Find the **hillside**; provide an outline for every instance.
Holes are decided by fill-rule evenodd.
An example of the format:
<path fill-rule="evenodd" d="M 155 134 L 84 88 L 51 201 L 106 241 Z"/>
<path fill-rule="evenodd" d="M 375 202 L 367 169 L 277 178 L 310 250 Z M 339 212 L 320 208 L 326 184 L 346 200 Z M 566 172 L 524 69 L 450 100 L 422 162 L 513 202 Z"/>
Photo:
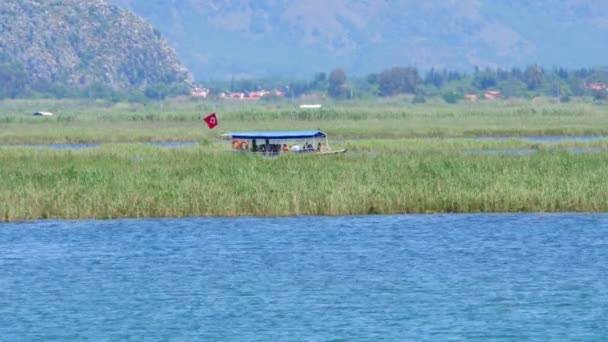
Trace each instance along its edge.
<path fill-rule="evenodd" d="M 81 87 L 96 84 L 115 89 L 143 86 L 152 83 L 180 83 L 189 81 L 191 77 L 186 68 L 182 65 L 173 49 L 150 24 L 126 10 L 102 0 L 64 0 L 60 1 L 40 0 L 1 0 L 0 5 L 0 65 L 4 71 L 3 78 L 9 70 L 14 81 L 26 81 L 28 86 L 36 87 L 42 84 L 50 84 L 54 86 Z"/>
<path fill-rule="evenodd" d="M 113 0 L 149 19 L 174 45 L 185 63 L 199 79 L 239 77 L 248 75 L 261 76 L 308 77 L 315 72 L 343 66 L 349 74 L 363 74 L 396 65 L 413 65 L 421 68 L 442 67 L 467 69 L 476 66 L 523 66 L 534 63 L 572 67 L 605 65 L 604 57 L 608 51 L 608 2 L 601 0 L 546 0 L 524 1 L 496 0 L 437 0 L 425 1 L 403 0 L 360 0 L 304 1 L 268 0 L 264 1 L 192 0 L 171 1 L 157 0 Z"/>

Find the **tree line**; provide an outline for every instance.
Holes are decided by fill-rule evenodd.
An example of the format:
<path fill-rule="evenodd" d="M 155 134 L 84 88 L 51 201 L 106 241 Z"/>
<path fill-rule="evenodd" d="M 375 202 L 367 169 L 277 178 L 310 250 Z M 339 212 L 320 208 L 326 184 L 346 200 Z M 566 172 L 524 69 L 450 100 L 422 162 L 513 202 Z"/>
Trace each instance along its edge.
<path fill-rule="evenodd" d="M 327 72 L 317 72 L 311 80 L 289 80 L 276 78 L 262 79 L 251 79 L 210 82 L 206 85 L 215 95 L 225 91 L 236 92 L 245 92 L 266 89 L 281 89 L 286 97 L 296 98 L 311 93 L 322 94 L 335 99 L 386 97 L 404 95 L 413 95 L 413 101 L 422 102 L 428 97 L 441 97 L 449 103 L 460 101 L 467 94 L 481 95 L 490 90 L 499 91 L 502 97 L 515 97 L 530 98 L 538 96 L 549 96 L 556 97 L 563 101 L 568 101 L 571 96 L 592 96 L 597 100 L 607 99 L 608 69 L 598 68 L 586 68 L 570 69 L 562 67 L 544 68 L 538 65 L 531 65 L 524 68 L 477 68 L 468 72 L 444 69 L 431 69 L 423 71 L 414 67 L 402 66 L 393 67 L 361 77 L 349 77 L 344 69 L 338 68 Z M 108 99 L 114 101 L 126 101 L 143 102 L 151 100 L 160 100 L 172 96 L 189 94 L 189 87 L 183 84 L 168 84 L 160 83 L 150 84 L 142 88 L 115 90 L 102 84 L 94 84 L 82 87 L 68 87 L 52 83 L 44 84 L 30 84 L 26 72 L 19 64 L 0 64 L 0 99 L 9 98 L 35 97 Z"/>
<path fill-rule="evenodd" d="M 492 90 L 500 92 L 502 97 L 515 97 L 530 98 L 538 96 L 551 96 L 559 98 L 563 101 L 568 101 L 571 96 L 592 96 L 597 100 L 605 99 L 608 95 L 606 88 L 608 81 L 608 70 L 600 68 L 589 68 L 569 69 L 561 67 L 546 69 L 538 65 L 531 65 L 523 69 L 517 68 L 506 69 L 496 68 L 476 68 L 471 72 L 432 69 L 422 72 L 413 67 L 393 67 L 378 73 L 369 74 L 363 79 L 355 79 L 348 83 L 344 70 L 339 69 L 333 70 L 328 77 L 327 95 L 335 98 L 364 97 L 378 96 L 383 97 L 407 94 L 415 95 L 415 99 L 440 96 L 450 102 L 454 102 L 462 98 L 467 94 L 482 95 L 486 92 Z"/>
<path fill-rule="evenodd" d="M 385 97 L 404 95 L 413 95 L 414 101 L 422 102 L 428 97 L 440 97 L 451 103 L 461 100 L 467 94 L 477 95 L 483 97 L 484 93 L 491 90 L 500 92 L 501 97 L 511 97 L 532 98 L 538 96 L 549 96 L 558 98 L 562 101 L 569 101 L 571 96 L 592 96 L 597 100 L 608 99 L 608 92 L 605 88 L 608 83 L 608 69 L 598 68 L 585 68 L 571 69 L 560 67 L 547 69 L 537 65 L 531 65 L 524 68 L 476 68 L 469 72 L 444 69 L 431 69 L 422 71 L 414 67 L 405 67 L 399 66 L 386 69 L 378 73 L 372 73 L 364 77 L 349 78 L 344 69 L 338 68 L 328 73 L 322 72 L 318 73 L 309 81 L 289 81 L 273 79 L 267 80 L 248 80 L 238 81 L 232 80 L 229 88 L 217 82 L 212 89 L 230 89 L 230 91 L 248 91 L 272 88 L 281 88 L 287 96 L 295 98 L 311 93 L 324 94 L 332 98 L 339 99 Z"/>

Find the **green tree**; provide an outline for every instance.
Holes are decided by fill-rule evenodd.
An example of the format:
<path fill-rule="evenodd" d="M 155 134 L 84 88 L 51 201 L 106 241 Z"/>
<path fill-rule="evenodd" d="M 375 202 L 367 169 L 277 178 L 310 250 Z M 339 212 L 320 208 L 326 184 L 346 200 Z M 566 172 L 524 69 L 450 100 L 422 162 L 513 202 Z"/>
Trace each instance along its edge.
<path fill-rule="evenodd" d="M 496 87 L 497 83 L 497 73 L 489 68 L 485 70 L 475 73 L 473 81 L 473 86 L 479 90 L 485 90 L 494 87 Z"/>
<path fill-rule="evenodd" d="M 0 98 L 15 98 L 20 96 L 24 96 L 27 88 L 27 77 L 21 65 L 17 64 L 0 64 Z"/>
<path fill-rule="evenodd" d="M 507 98 L 510 97 L 522 97 L 526 95 L 527 90 L 527 86 L 525 83 L 514 78 L 509 79 L 499 83 L 498 86 L 503 96 Z"/>
<path fill-rule="evenodd" d="M 462 97 L 462 94 L 460 94 L 455 91 L 447 91 L 442 94 L 442 98 L 445 99 L 443 100 L 450 104 L 454 104 L 458 102 Z"/>
<path fill-rule="evenodd" d="M 169 90 L 168 88 L 165 84 L 159 83 L 154 83 L 145 88 L 145 92 L 144 92 L 146 97 L 150 99 L 158 100 L 162 100 L 166 98 L 169 94 Z"/>
<path fill-rule="evenodd" d="M 339 98 L 344 97 L 347 93 L 345 88 L 346 78 L 346 73 L 341 69 L 334 69 L 330 74 L 329 78 L 328 95 L 334 98 Z"/>
<path fill-rule="evenodd" d="M 327 76 L 325 72 L 320 72 L 315 75 L 314 82 L 317 83 L 325 82 L 327 80 Z"/>
<path fill-rule="evenodd" d="M 371 73 L 366 76 L 365 80 L 368 84 L 373 85 L 378 84 L 379 80 L 379 74 L 375 73 Z"/>
<path fill-rule="evenodd" d="M 433 68 L 431 68 L 425 75 L 424 83 L 427 85 L 432 85 L 436 87 L 436 88 L 440 88 L 443 86 L 447 79 L 447 72 L 444 70 L 443 72 L 439 72 L 437 71 Z"/>
<path fill-rule="evenodd" d="M 599 102 L 601 101 L 606 101 L 604 100 L 608 99 L 608 92 L 605 90 L 595 90 L 597 91 L 593 91 L 593 96 L 594 100 Z"/>
<path fill-rule="evenodd" d="M 550 95 L 560 98 L 565 95 L 569 95 L 571 92 L 567 83 L 562 80 L 562 79 L 558 78 L 552 82 L 549 89 Z"/>
<path fill-rule="evenodd" d="M 529 66 L 526 70 L 524 74 L 524 81 L 527 85 L 529 90 L 537 90 L 543 85 L 544 79 L 544 69 L 537 65 L 532 65 L 534 66 Z"/>
<path fill-rule="evenodd" d="M 326 89 L 328 89 L 328 81 L 327 76 L 325 72 L 320 72 L 315 75 L 315 76 L 309 87 L 311 91 L 322 91 Z"/>
<path fill-rule="evenodd" d="M 416 93 L 416 90 L 421 81 L 419 77 L 417 69 L 410 67 L 395 67 L 384 71 L 379 76 L 379 83 L 380 95 L 387 96 L 403 93 Z"/>

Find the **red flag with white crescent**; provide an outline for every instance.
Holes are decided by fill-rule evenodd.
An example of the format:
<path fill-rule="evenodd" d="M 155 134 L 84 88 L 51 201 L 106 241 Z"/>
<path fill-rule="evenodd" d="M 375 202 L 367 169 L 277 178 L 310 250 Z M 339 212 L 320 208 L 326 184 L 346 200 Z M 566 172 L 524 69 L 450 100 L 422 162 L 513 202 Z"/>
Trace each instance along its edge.
<path fill-rule="evenodd" d="M 203 118 L 209 128 L 210 129 L 211 129 L 215 128 L 218 124 L 218 122 L 217 117 L 215 113 L 212 113 Z"/>

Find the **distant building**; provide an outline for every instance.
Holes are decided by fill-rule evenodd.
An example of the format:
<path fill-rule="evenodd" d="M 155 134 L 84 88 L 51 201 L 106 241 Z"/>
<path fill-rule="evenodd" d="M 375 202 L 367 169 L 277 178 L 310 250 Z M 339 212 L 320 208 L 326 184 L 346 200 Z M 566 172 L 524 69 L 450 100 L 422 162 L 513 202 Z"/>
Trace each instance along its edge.
<path fill-rule="evenodd" d="M 271 95 L 279 97 L 284 97 L 284 92 L 277 90 L 261 90 L 257 91 L 251 91 L 246 93 L 242 92 L 233 92 L 235 93 L 228 92 L 220 93 L 220 98 L 229 99 L 233 99 L 245 101 L 256 101 L 262 99 L 263 97 Z"/>
<path fill-rule="evenodd" d="M 196 97 L 207 98 L 209 94 L 209 89 L 205 88 L 194 88 L 191 92 L 191 96 Z"/>
<path fill-rule="evenodd" d="M 499 91 L 488 91 L 484 94 L 484 98 L 487 100 L 496 100 L 500 98 L 501 96 L 501 92 Z"/>
<path fill-rule="evenodd" d="M 604 91 L 608 90 L 608 86 L 604 83 L 597 82 L 599 83 L 585 83 L 585 88 L 595 91 Z"/>
<path fill-rule="evenodd" d="M 269 90 L 271 91 L 263 90 L 249 92 L 247 95 L 247 98 L 252 99 L 260 99 L 265 96 L 272 95 L 279 97 L 283 97 L 284 96 L 284 92 L 274 89 L 276 90 Z"/>
<path fill-rule="evenodd" d="M 478 95 L 476 94 L 465 94 L 465 99 L 471 102 L 476 102 L 478 99 Z"/>
<path fill-rule="evenodd" d="M 252 91 L 247 93 L 246 100 L 258 100 L 265 96 L 269 94 L 270 92 L 262 90 L 258 91 Z"/>

